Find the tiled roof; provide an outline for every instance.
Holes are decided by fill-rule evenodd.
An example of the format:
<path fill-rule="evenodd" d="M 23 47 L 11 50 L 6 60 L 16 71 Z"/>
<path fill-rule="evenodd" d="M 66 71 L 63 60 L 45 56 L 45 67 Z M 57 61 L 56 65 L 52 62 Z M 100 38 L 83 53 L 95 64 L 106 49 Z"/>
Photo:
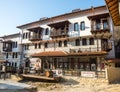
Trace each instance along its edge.
<path fill-rule="evenodd" d="M 39 57 L 52 56 L 50 57 L 55 56 L 80 56 L 93 55 L 106 55 L 108 53 L 104 51 L 98 52 L 87 52 L 73 53 L 69 53 L 62 51 L 47 51 L 49 52 L 44 52 L 36 53 L 30 56 L 35 57 Z"/>
<path fill-rule="evenodd" d="M 47 51 L 49 52 L 44 52 L 36 53 L 30 56 L 35 57 L 39 57 L 52 56 L 67 56 L 69 54 L 63 51 Z"/>

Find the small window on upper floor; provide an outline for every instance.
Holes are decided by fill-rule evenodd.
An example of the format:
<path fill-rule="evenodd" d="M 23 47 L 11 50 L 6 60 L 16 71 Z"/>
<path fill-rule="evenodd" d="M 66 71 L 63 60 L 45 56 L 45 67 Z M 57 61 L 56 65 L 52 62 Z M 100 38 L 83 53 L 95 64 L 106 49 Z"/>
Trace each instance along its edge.
<path fill-rule="evenodd" d="M 29 50 L 29 44 L 25 45 L 27 46 L 26 49 Z"/>
<path fill-rule="evenodd" d="M 38 43 L 34 44 L 35 49 L 37 49 L 37 44 Z"/>
<path fill-rule="evenodd" d="M 26 40 L 28 37 L 28 33 L 26 33 Z"/>
<path fill-rule="evenodd" d="M 64 47 L 67 47 L 67 40 L 65 40 L 64 43 Z"/>
<path fill-rule="evenodd" d="M 15 42 L 13 42 L 12 45 L 13 48 L 17 48 L 17 41 Z"/>
<path fill-rule="evenodd" d="M 89 45 L 94 45 L 94 38 L 90 38 L 89 41 Z"/>
<path fill-rule="evenodd" d="M 82 40 L 82 45 L 87 45 L 87 40 L 88 39 L 84 38 Z"/>
<path fill-rule="evenodd" d="M 74 31 L 79 31 L 79 26 L 77 22 L 75 23 L 74 24 Z"/>
<path fill-rule="evenodd" d="M 48 43 L 45 43 L 44 46 L 46 48 L 48 48 Z"/>
<path fill-rule="evenodd" d="M 41 43 L 38 44 L 39 50 L 41 47 Z"/>
<path fill-rule="evenodd" d="M 58 46 L 61 47 L 62 47 L 62 41 L 59 41 Z"/>
<path fill-rule="evenodd" d="M 8 53 L 6 53 L 6 58 L 8 58 Z"/>
<path fill-rule="evenodd" d="M 75 41 L 75 45 L 78 46 L 80 46 L 80 39 L 76 39 Z"/>
<path fill-rule="evenodd" d="M 25 39 L 25 33 L 23 33 L 22 38 Z"/>
<path fill-rule="evenodd" d="M 80 28 L 81 30 L 85 30 L 85 22 L 83 20 L 80 24 Z"/>
<path fill-rule="evenodd" d="M 15 53 L 13 51 L 12 56 L 12 58 L 15 58 Z"/>
<path fill-rule="evenodd" d="M 15 58 L 17 58 L 18 57 L 18 53 L 16 52 L 15 54 Z"/>
<path fill-rule="evenodd" d="M 50 29 L 46 28 L 45 33 L 45 35 L 49 35 L 49 30 Z"/>

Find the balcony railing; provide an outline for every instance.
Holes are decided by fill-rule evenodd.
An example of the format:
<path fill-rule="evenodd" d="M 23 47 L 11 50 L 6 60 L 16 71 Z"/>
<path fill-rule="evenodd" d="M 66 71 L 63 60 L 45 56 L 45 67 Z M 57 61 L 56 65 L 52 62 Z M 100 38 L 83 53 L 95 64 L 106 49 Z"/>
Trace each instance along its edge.
<path fill-rule="evenodd" d="M 3 47 L 3 51 L 7 52 L 11 52 L 12 51 L 12 47 Z"/>
<path fill-rule="evenodd" d="M 61 37 L 68 36 L 68 30 L 63 30 L 59 29 L 57 30 L 52 30 L 50 35 L 52 38 L 57 37 Z"/>
<path fill-rule="evenodd" d="M 91 25 L 91 31 L 101 31 L 104 30 L 102 31 L 107 30 L 109 31 L 110 28 L 109 25 L 97 24 L 95 25 Z"/>
<path fill-rule="evenodd" d="M 95 52 L 102 51 L 101 47 L 91 47 L 87 48 L 83 48 L 75 49 L 70 49 L 70 53 L 76 53 L 89 52 Z"/>
<path fill-rule="evenodd" d="M 110 41 L 109 43 L 103 44 L 102 45 L 102 50 L 104 51 L 108 51 L 112 50 L 112 43 Z"/>
<path fill-rule="evenodd" d="M 34 34 L 32 35 L 31 35 L 29 39 L 30 41 L 41 40 L 41 35 L 39 34 Z"/>

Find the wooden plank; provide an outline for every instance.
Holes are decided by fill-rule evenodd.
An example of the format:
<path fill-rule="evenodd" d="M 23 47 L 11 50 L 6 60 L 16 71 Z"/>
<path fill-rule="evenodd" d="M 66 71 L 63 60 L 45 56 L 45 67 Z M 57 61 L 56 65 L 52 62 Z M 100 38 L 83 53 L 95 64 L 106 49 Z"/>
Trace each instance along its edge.
<path fill-rule="evenodd" d="M 46 80 L 52 80 L 53 82 L 54 78 L 55 77 L 52 78 L 44 76 L 33 75 L 29 74 L 23 74 L 20 76 L 28 78 L 34 78 Z"/>

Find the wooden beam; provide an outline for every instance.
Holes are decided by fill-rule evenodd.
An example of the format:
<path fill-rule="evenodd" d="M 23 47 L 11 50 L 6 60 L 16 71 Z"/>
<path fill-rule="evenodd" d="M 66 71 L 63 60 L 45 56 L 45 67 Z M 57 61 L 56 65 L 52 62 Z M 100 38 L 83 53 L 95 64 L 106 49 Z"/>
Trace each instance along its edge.
<path fill-rule="evenodd" d="M 116 4 L 116 1 L 115 1 L 108 3 L 109 8 L 110 7 Z"/>
<path fill-rule="evenodd" d="M 116 12 L 111 14 L 112 16 L 112 17 L 119 14 L 117 13 L 119 12 Z"/>
<path fill-rule="evenodd" d="M 118 9 L 118 5 L 117 4 L 115 5 L 110 7 L 109 10 L 112 11 L 114 9 Z"/>

